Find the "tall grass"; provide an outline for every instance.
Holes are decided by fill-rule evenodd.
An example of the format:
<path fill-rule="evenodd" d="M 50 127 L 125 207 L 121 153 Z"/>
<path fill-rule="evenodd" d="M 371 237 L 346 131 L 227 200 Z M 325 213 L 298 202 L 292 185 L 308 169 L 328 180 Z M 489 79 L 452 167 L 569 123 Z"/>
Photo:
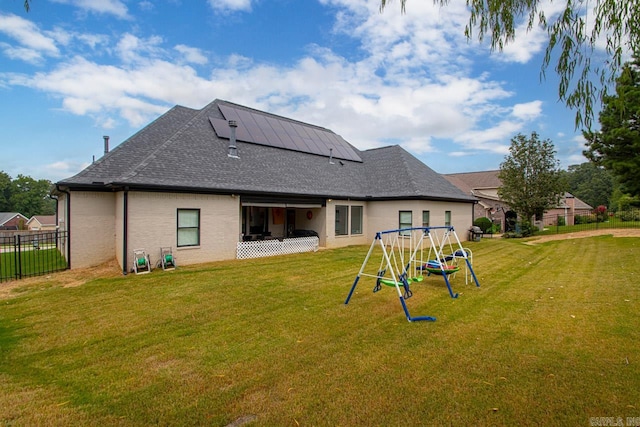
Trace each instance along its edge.
<path fill-rule="evenodd" d="M 356 247 L 266 259 L 224 262 L 144 275 L 99 279 L 67 289 L 57 275 L 18 289 L 11 298 L 0 300 L 0 425 L 226 425 L 235 421 L 263 425 L 588 425 L 591 417 L 640 417 L 640 299 L 638 254 L 640 239 L 601 237 L 529 245 L 517 240 L 488 239 L 468 244 L 474 252 L 474 269 L 482 286 L 466 285 L 461 274 L 451 284 L 461 297 L 451 300 L 441 277 L 431 277 L 413 285 L 414 296 L 406 301 L 413 315 L 434 315 L 438 321 L 407 323 L 394 288 L 372 293 L 373 279 L 362 279 L 348 305 L 343 304 L 368 248 Z"/>

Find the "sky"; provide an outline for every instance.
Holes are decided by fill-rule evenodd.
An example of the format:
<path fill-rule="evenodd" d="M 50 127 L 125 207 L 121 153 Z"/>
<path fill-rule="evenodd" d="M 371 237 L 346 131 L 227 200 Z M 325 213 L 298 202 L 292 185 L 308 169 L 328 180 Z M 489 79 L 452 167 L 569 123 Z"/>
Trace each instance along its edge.
<path fill-rule="evenodd" d="M 198 110 L 217 98 L 331 129 L 360 150 L 399 144 L 440 174 L 499 169 L 514 135 L 535 133 L 553 142 L 562 168 L 583 162 L 584 138 L 574 124 L 575 113 L 558 100 L 556 75 L 550 69 L 545 80 L 540 78 L 542 60 L 547 41 L 544 32 L 519 28 L 516 40 L 501 52 L 491 52 L 487 44 L 465 39 L 464 28 L 470 16 L 463 2 L 453 2 L 442 9 L 430 0 L 408 0 L 405 14 L 401 13 L 399 0 L 392 1 L 382 13 L 376 0 L 32 0 L 30 12 L 24 11 L 23 0 L 0 0 L 0 169 L 15 178 L 20 174 L 55 182 L 74 175 L 103 155 L 103 135 L 109 135 L 112 149 L 177 104 Z M 544 5 L 548 19 L 558 12 L 553 3 Z"/>

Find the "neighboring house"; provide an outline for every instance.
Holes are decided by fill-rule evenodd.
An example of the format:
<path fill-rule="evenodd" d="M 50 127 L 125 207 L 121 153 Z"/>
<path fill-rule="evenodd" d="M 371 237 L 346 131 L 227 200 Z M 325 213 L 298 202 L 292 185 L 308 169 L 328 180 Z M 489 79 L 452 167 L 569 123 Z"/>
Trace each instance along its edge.
<path fill-rule="evenodd" d="M 474 219 L 484 217 L 494 219 L 498 212 L 506 213 L 511 212 L 508 205 L 501 201 L 498 195 L 497 190 L 502 184 L 498 176 L 499 171 L 493 171 L 471 172 L 465 173 L 447 174 L 443 175 L 446 179 L 465 193 L 473 196 L 477 198 L 478 202 L 474 207 Z"/>
<path fill-rule="evenodd" d="M 557 225 L 557 217 L 563 217 L 566 225 L 574 225 L 576 216 L 583 216 L 590 215 L 593 211 L 594 208 L 578 198 L 567 192 L 560 201 L 557 207 L 547 211 L 543 217 L 543 226 Z"/>
<path fill-rule="evenodd" d="M 0 212 L 0 230 L 19 230 L 24 228 L 28 222 L 28 218 L 19 213 L 11 212 Z"/>
<path fill-rule="evenodd" d="M 46 231 L 55 230 L 57 225 L 56 222 L 56 215 L 35 215 L 29 219 L 26 225 L 29 230 L 40 231 Z"/>
<path fill-rule="evenodd" d="M 476 197 L 478 201 L 474 208 L 474 218 L 487 217 L 500 224 L 503 231 L 509 231 L 510 226 L 514 225 L 517 215 L 511 208 L 498 197 L 498 188 L 503 184 L 498 177 L 499 170 L 488 171 L 448 174 L 443 177 L 467 194 Z M 557 207 L 546 212 L 543 218 L 542 226 L 555 225 L 558 217 L 563 216 L 567 225 L 574 225 L 575 215 L 586 215 L 592 212 L 592 207 L 569 193 L 565 193 Z"/>
<path fill-rule="evenodd" d="M 172 247 L 180 265 L 236 258 L 238 241 L 318 235 L 320 247 L 330 248 L 371 243 L 377 231 L 412 226 L 449 224 L 464 232 L 457 234 L 464 240 L 471 223 L 475 197 L 467 195 L 398 145 L 360 151 L 330 130 L 224 101 L 216 100 L 200 110 L 176 106 L 76 175 L 56 183 L 60 228 L 69 231 L 70 268 L 92 266 L 115 258 L 125 273 L 132 267 L 132 250 L 143 248 L 157 259 L 161 247 Z"/>

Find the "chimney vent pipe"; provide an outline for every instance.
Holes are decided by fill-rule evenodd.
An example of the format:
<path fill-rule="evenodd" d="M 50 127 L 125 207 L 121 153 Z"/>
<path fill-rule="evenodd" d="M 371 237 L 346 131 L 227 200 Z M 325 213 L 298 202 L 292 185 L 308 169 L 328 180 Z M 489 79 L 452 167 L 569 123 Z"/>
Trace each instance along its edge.
<path fill-rule="evenodd" d="M 104 154 L 106 155 L 109 151 L 109 136 L 105 136 L 107 135 L 103 136 L 104 142 Z"/>
<path fill-rule="evenodd" d="M 236 140 L 236 134 L 237 122 L 234 120 L 229 120 L 228 123 L 230 130 L 230 135 L 228 151 L 228 157 L 235 158 L 239 158 L 237 151 Z"/>

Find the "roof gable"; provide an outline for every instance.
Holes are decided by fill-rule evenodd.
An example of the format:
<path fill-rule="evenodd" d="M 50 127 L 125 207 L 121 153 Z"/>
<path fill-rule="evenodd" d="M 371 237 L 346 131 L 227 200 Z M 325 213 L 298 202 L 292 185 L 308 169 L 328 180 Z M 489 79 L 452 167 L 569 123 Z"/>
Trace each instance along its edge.
<path fill-rule="evenodd" d="M 365 161 L 368 165 L 367 174 L 370 192 L 378 197 L 392 197 L 399 194 L 411 197 L 476 200 L 468 196 L 449 182 L 440 174 L 436 172 L 398 145 L 369 150 L 363 152 Z"/>
<path fill-rule="evenodd" d="M 56 225 L 56 216 L 54 215 L 33 215 L 27 222 L 27 224 L 38 221 L 36 222 L 40 223 L 43 226 L 52 226 Z"/>
<path fill-rule="evenodd" d="M 15 212 L 0 212 L 0 226 L 1 226 L 12 220 L 17 217 L 26 221 L 28 220 L 25 216 L 19 213 Z"/>
<path fill-rule="evenodd" d="M 463 173 L 447 174 L 444 177 L 462 190 L 468 194 L 472 194 L 473 190 L 486 189 L 498 189 L 502 184 L 501 180 L 498 178 L 499 170 L 492 170 L 490 171 L 468 172 Z"/>

